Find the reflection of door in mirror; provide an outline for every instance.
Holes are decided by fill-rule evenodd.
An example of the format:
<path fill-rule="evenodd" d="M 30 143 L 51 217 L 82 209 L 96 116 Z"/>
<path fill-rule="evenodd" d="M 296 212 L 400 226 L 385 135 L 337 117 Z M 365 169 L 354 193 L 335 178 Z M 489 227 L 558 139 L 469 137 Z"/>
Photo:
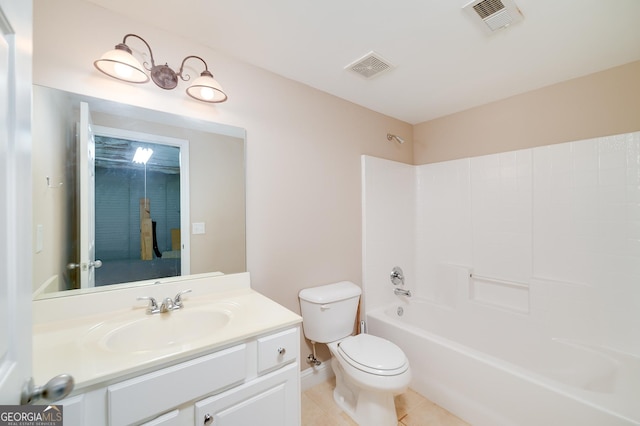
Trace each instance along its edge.
<path fill-rule="evenodd" d="M 39 118 L 34 134 L 36 148 L 32 157 L 34 193 L 37 222 L 34 226 L 34 298 L 57 291 L 152 279 L 190 273 L 189 242 L 188 235 L 172 247 L 170 238 L 171 230 L 177 235 L 187 231 L 189 217 L 188 180 L 189 145 L 187 140 L 152 134 L 155 130 L 149 126 L 144 133 L 92 125 L 93 137 L 89 131 L 89 109 L 78 100 L 70 105 L 67 97 L 48 90 L 38 90 L 34 100 L 34 113 Z M 140 269 L 123 259 L 140 259 L 140 199 L 148 198 L 151 220 L 156 221 L 156 242 L 159 255 L 155 255 Z M 157 154 L 145 164 L 134 164 L 131 151 L 138 145 L 153 146 Z M 165 154 L 173 151 L 172 166 L 157 164 L 166 161 Z M 114 198 L 114 193 L 129 194 L 130 200 Z M 144 193 L 145 167 L 147 180 L 147 198 Z M 115 175 L 115 169 L 129 174 Z M 159 177 L 171 175 L 163 181 L 159 184 Z M 90 164 L 95 157 L 95 173 Z M 136 254 L 127 258 L 129 252 Z M 126 142 L 115 143 L 119 139 Z M 170 202 L 166 202 L 168 192 Z"/>
<path fill-rule="evenodd" d="M 87 288 L 95 286 L 95 268 L 101 264 L 96 263 L 95 250 L 95 141 L 89 107 L 86 102 L 80 102 L 80 119 L 77 131 L 77 158 L 78 194 L 80 202 L 76 204 L 77 214 L 73 216 L 77 222 L 79 241 L 78 253 L 73 253 L 73 257 L 67 265 L 69 281 L 68 288 Z"/>
<path fill-rule="evenodd" d="M 186 199 L 188 191 L 181 191 L 182 176 L 187 173 L 186 164 L 181 164 L 181 159 L 188 146 L 188 141 L 179 139 L 103 127 L 95 125 L 95 259 L 95 286 L 153 279 L 184 274 L 182 263 L 189 254 L 181 251 L 180 235 L 184 232 L 181 228 L 182 198 Z"/>

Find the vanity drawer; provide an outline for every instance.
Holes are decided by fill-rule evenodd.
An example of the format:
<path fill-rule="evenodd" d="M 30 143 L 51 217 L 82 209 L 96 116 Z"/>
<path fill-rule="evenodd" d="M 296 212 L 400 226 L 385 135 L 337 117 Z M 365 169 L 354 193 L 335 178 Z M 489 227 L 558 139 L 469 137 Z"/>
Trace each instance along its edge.
<path fill-rule="evenodd" d="M 167 413 L 141 425 L 142 426 L 181 426 L 179 416 L 179 410 L 174 410 L 174 411 Z"/>
<path fill-rule="evenodd" d="M 166 411 L 186 402 L 239 382 L 243 381 L 246 375 L 246 356 L 247 346 L 243 344 L 163 369 L 110 386 L 107 388 L 109 424 L 113 426 L 120 425 L 127 425 Z"/>
<path fill-rule="evenodd" d="M 258 375 L 292 361 L 296 359 L 299 353 L 299 336 L 298 327 L 287 330 L 258 339 Z"/>

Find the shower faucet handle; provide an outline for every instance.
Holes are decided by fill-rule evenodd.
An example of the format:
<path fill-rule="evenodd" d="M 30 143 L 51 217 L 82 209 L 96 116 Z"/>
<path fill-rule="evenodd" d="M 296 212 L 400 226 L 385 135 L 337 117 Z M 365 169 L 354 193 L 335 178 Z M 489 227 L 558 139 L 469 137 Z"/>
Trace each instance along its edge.
<path fill-rule="evenodd" d="M 401 268 L 397 266 L 395 266 L 392 270 L 390 275 L 390 279 L 393 285 L 396 286 L 404 286 L 404 277 L 403 272 Z"/>

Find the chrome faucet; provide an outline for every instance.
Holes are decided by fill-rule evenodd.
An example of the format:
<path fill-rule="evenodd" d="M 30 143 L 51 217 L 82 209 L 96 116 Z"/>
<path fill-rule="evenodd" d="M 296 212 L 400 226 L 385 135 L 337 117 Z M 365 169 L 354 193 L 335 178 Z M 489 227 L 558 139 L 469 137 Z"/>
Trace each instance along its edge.
<path fill-rule="evenodd" d="M 408 297 L 411 297 L 411 293 L 410 290 L 407 290 L 399 288 L 395 288 L 394 290 L 394 294 Z"/>
<path fill-rule="evenodd" d="M 147 314 L 154 314 L 159 313 L 161 312 L 159 307 L 155 298 L 148 296 L 142 296 L 137 298 L 137 300 L 148 300 L 149 304 L 146 311 Z"/>
<path fill-rule="evenodd" d="M 160 313 L 165 313 L 179 308 L 176 308 L 174 302 L 171 298 L 167 297 L 163 300 L 163 301 L 160 307 Z"/>
<path fill-rule="evenodd" d="M 191 289 L 181 291 L 172 299 L 167 296 L 159 307 L 155 298 L 148 296 L 137 297 L 137 300 L 148 300 L 149 304 L 146 311 L 147 314 L 166 313 L 174 310 L 181 309 L 184 305 L 181 296 L 192 291 Z"/>

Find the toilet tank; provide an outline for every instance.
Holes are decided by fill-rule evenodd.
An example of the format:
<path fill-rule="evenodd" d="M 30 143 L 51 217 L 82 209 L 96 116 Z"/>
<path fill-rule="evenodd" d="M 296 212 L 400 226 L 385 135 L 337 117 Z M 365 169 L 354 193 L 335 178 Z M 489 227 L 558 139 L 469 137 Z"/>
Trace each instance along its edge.
<path fill-rule="evenodd" d="M 352 334 L 354 327 L 361 288 L 351 282 L 343 281 L 337 283 L 303 289 L 299 293 L 303 323 L 303 329 L 305 337 L 313 342 L 326 343 L 336 341 Z"/>

